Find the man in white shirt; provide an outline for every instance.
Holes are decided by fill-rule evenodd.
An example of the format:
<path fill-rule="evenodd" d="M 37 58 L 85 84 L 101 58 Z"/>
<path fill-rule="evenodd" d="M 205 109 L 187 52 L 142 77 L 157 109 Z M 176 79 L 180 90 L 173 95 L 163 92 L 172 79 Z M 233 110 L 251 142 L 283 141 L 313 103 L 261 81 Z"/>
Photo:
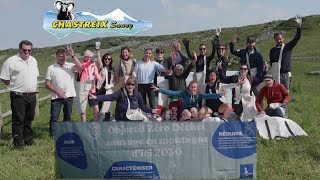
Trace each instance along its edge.
<path fill-rule="evenodd" d="M 66 62 L 67 58 L 67 49 L 58 49 L 56 52 L 56 63 L 48 67 L 46 75 L 46 80 L 45 84 L 47 88 L 51 91 L 51 104 L 50 119 L 49 128 L 50 136 L 53 137 L 55 132 L 55 124 L 58 120 L 62 106 L 63 106 L 63 112 L 64 114 L 63 121 L 70 121 L 71 118 L 73 99 L 76 95 L 74 84 L 74 74 L 73 72 L 75 64 Z"/>
<path fill-rule="evenodd" d="M 39 76 L 39 72 L 37 62 L 35 58 L 31 56 L 32 48 L 32 44 L 29 40 L 24 40 L 19 43 L 19 50 L 18 54 L 10 57 L 5 61 L 2 67 L 0 75 L 0 79 L 7 85 L 8 90 L 10 90 L 10 94 L 12 114 L 12 126 L 13 144 L 15 148 L 19 149 L 23 149 L 24 145 L 30 145 L 34 144 L 33 138 L 32 123 L 35 113 L 36 100 L 37 86 L 37 77 Z"/>

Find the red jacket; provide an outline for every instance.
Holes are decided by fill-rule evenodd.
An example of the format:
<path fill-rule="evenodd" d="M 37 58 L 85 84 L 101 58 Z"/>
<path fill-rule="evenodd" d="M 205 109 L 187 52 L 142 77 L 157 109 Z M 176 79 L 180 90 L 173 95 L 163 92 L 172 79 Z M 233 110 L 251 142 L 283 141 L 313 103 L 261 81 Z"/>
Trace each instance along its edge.
<path fill-rule="evenodd" d="M 282 103 L 286 100 L 288 103 L 290 98 L 289 95 L 289 94 L 284 85 L 278 83 L 274 83 L 272 87 L 270 87 L 270 88 L 266 86 L 264 87 L 260 90 L 256 100 L 256 105 L 257 109 L 259 112 L 263 111 L 263 106 L 262 108 L 261 103 L 264 97 L 266 97 L 268 106 L 272 103 Z"/>

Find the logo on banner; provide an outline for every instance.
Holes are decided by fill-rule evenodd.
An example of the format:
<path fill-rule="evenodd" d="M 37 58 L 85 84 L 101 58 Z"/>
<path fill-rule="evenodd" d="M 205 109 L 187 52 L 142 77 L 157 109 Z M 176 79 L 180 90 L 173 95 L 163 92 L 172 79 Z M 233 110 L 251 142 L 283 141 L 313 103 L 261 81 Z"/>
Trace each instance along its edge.
<path fill-rule="evenodd" d="M 98 123 L 92 122 L 94 123 L 91 123 L 89 127 L 90 131 L 89 130 L 91 137 L 96 138 L 100 136 L 101 130 L 100 124 Z"/>
<path fill-rule="evenodd" d="M 50 11 L 46 12 L 44 16 L 43 24 L 43 28 L 50 33 L 54 35 L 59 39 L 63 38 L 74 32 L 84 33 L 90 35 L 94 35 L 107 32 L 117 32 L 121 34 L 130 35 L 137 33 L 144 30 L 150 29 L 152 26 L 152 22 L 138 20 L 131 17 L 124 12 L 118 8 L 107 14 L 99 15 L 91 12 L 81 11 L 74 13 L 73 11 L 76 6 L 74 2 L 58 0 L 54 2 L 54 7 L 56 10 L 56 12 Z"/>
<path fill-rule="evenodd" d="M 253 178 L 253 164 L 241 164 L 240 167 L 240 178 L 242 179 L 249 178 Z"/>

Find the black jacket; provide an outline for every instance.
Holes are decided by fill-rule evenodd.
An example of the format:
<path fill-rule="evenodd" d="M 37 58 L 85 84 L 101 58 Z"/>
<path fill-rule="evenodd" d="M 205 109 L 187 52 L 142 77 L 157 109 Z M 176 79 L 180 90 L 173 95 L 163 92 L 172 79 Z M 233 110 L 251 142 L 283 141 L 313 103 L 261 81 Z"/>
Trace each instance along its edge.
<path fill-rule="evenodd" d="M 177 77 L 174 73 L 170 76 L 165 76 L 166 80 L 167 78 L 169 82 L 169 90 L 176 91 L 181 91 L 186 90 L 186 80 L 191 71 L 193 67 L 192 63 L 190 63 L 184 71 L 182 75 L 178 76 Z"/>
<path fill-rule="evenodd" d="M 249 69 L 256 68 L 257 68 L 257 73 L 255 77 L 253 77 L 253 86 L 257 85 L 263 81 L 264 69 L 264 63 L 263 58 L 261 54 L 258 49 L 255 48 L 254 50 L 255 52 L 249 56 L 249 66 L 248 66 L 246 57 L 247 55 L 245 54 L 249 53 L 249 52 L 248 48 L 239 50 L 236 49 L 234 44 L 232 42 L 229 44 L 230 48 L 230 52 L 234 55 L 240 58 L 240 64 L 242 65 L 246 65 L 251 68 Z"/>
<path fill-rule="evenodd" d="M 129 119 L 126 117 L 126 113 L 128 108 L 128 101 L 126 96 L 124 93 L 125 88 L 121 88 L 121 89 L 117 91 L 112 94 L 104 95 L 99 95 L 97 96 L 97 100 L 98 102 L 109 101 L 115 101 L 116 99 L 115 118 L 116 120 L 121 121 L 126 121 Z M 152 113 L 152 109 L 146 106 L 139 91 L 134 90 L 134 94 L 131 96 L 129 96 L 130 104 L 130 109 L 135 109 L 140 108 L 143 112 L 148 113 Z"/>
<path fill-rule="evenodd" d="M 301 28 L 297 28 L 296 34 L 294 38 L 288 43 L 284 45 L 284 48 L 282 56 L 281 66 L 280 73 L 284 73 L 291 72 L 291 61 L 292 49 L 295 47 L 299 40 L 301 36 Z M 270 59 L 270 64 L 272 65 L 273 62 L 278 62 L 281 48 L 281 46 L 279 47 L 273 47 L 270 51 L 269 57 Z"/>

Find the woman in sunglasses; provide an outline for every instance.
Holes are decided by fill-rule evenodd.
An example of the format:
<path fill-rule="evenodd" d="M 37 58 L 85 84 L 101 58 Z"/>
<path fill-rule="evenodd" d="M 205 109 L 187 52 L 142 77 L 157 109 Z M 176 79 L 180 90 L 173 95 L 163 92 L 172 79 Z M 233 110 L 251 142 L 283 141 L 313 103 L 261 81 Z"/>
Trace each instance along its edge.
<path fill-rule="evenodd" d="M 239 71 L 239 75 L 229 76 L 227 77 L 225 82 L 228 83 L 235 83 L 239 84 L 234 89 L 232 93 L 232 106 L 234 110 L 235 113 L 239 116 L 241 120 L 245 120 L 252 119 L 254 115 L 258 114 L 257 113 L 255 105 L 254 104 L 252 108 L 251 105 L 253 104 L 249 102 L 255 102 L 255 96 L 253 95 L 252 86 L 253 78 L 249 75 L 248 70 L 249 72 L 248 67 L 247 65 L 241 65 Z M 243 114 L 245 108 L 247 110 L 251 107 L 252 111 L 246 111 L 247 113 L 248 114 Z"/>
<path fill-rule="evenodd" d="M 219 46 L 217 48 L 217 54 L 218 58 L 216 63 L 216 67 L 215 69 L 218 74 L 216 74 L 219 78 L 220 82 L 224 83 L 226 78 L 226 73 L 228 66 L 229 61 L 227 55 L 226 57 L 227 45 L 225 44 L 219 44 Z"/>
<path fill-rule="evenodd" d="M 154 91 L 158 91 L 169 96 L 179 97 L 182 101 L 183 103 L 181 107 L 181 114 L 182 120 L 189 120 L 192 118 L 198 118 L 198 114 L 199 104 L 202 100 L 203 99 L 215 99 L 220 98 L 220 94 L 214 94 L 216 93 L 208 94 L 200 93 L 199 84 L 197 81 L 191 81 L 188 86 L 186 90 L 180 91 L 174 91 L 168 90 L 161 88 L 159 88 L 153 85 L 152 87 Z"/>
<path fill-rule="evenodd" d="M 107 53 L 105 53 L 102 57 L 102 62 L 101 60 L 97 61 L 100 63 L 101 61 L 102 65 L 100 67 L 99 72 L 101 77 L 101 81 L 97 81 L 97 95 L 112 94 L 113 92 L 114 82 L 115 76 L 115 71 L 113 67 L 112 66 L 112 62 L 113 62 L 111 54 Z M 109 101 L 105 101 L 107 102 L 99 102 L 99 107 L 100 113 L 104 113 L 105 115 L 104 121 L 108 121 L 110 120 L 110 116 L 111 102 Z"/>
<path fill-rule="evenodd" d="M 215 32 L 215 36 L 213 40 L 212 41 L 212 50 L 210 55 L 208 56 L 206 55 L 207 49 L 205 44 L 200 44 L 199 47 L 200 54 L 197 56 L 196 69 L 194 79 L 202 84 L 203 84 L 207 81 L 205 73 L 210 69 L 210 64 L 212 60 L 214 57 L 216 50 L 217 45 L 218 47 L 219 41 L 219 35 L 221 31 L 221 29 L 217 29 Z M 186 49 L 188 55 L 190 59 L 195 59 L 193 54 L 191 52 L 189 46 L 189 40 L 185 38 L 183 39 L 183 43 Z M 200 75 L 195 75 L 198 74 Z"/>
<path fill-rule="evenodd" d="M 115 115 L 115 119 L 118 121 L 126 121 L 130 120 L 126 117 L 126 113 L 129 108 L 132 109 L 136 109 L 140 108 L 143 112 L 147 113 L 151 113 L 153 114 L 157 113 L 157 109 L 153 109 L 146 106 L 139 91 L 135 90 L 135 83 L 134 79 L 130 78 L 126 81 L 125 87 L 111 94 L 105 95 L 100 95 L 96 96 L 92 94 L 89 94 L 89 98 L 95 100 L 99 102 L 108 101 L 116 101 Z M 128 96 L 130 103 L 130 107 L 128 107 L 128 101 L 127 96 Z"/>

